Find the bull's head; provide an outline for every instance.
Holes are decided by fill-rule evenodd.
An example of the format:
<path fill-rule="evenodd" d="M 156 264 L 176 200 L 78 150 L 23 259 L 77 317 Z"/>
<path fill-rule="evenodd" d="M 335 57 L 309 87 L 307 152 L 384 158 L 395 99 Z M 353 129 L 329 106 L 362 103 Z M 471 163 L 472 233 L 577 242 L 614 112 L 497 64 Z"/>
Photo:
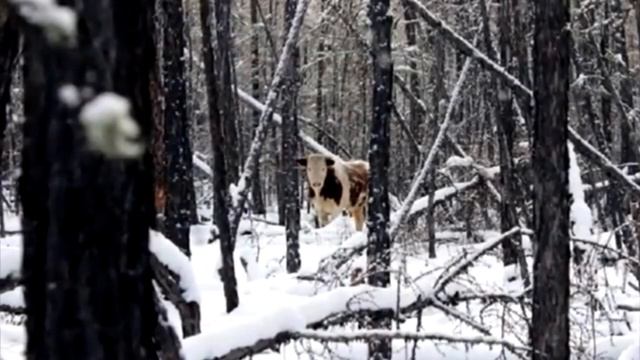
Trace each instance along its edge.
<path fill-rule="evenodd" d="M 335 163 L 334 159 L 321 154 L 311 154 L 304 158 L 301 158 L 296 160 L 298 164 L 306 169 L 307 180 L 311 188 L 318 193 L 323 186 L 326 178 L 328 169 L 332 167 Z"/>

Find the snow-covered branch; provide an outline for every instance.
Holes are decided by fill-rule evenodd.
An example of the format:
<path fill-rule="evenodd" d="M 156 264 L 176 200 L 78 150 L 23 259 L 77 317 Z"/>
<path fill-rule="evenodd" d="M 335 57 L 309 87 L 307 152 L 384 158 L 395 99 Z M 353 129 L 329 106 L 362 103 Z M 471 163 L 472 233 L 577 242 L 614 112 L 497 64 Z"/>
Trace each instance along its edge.
<path fill-rule="evenodd" d="M 500 78 L 503 81 L 519 95 L 531 101 L 533 100 L 533 92 L 525 86 L 516 78 L 510 74 L 501 66 L 493 61 L 478 49 L 457 33 L 443 21 L 433 14 L 421 3 L 417 0 L 406 0 L 407 4 L 414 8 L 421 17 L 431 26 L 441 31 L 445 39 L 452 43 L 457 49 L 466 55 L 476 59 L 484 68 Z M 584 139 L 571 127 L 569 127 L 569 138 L 581 155 L 589 159 L 604 169 L 611 172 L 612 175 L 636 194 L 640 194 L 640 186 L 634 182 L 625 174 L 614 166 L 612 162 L 598 150 L 592 146 Z"/>
<path fill-rule="evenodd" d="M 308 7 L 310 0 L 301 0 L 297 2 L 295 15 L 293 19 L 268 92 L 266 97 L 265 106 L 258 121 L 258 125 L 245 162 L 242 173 L 238 182 L 234 187 L 234 194 L 232 194 L 232 207 L 230 212 L 232 236 L 235 238 L 238 227 L 251 185 L 252 178 L 258 162 L 256 160 L 261 156 L 261 150 L 266 138 L 273 116 L 275 104 L 280 93 L 284 77 L 291 65 L 291 58 L 294 50 L 297 44 L 304 17 Z"/>
<path fill-rule="evenodd" d="M 471 266 L 471 264 L 483 255 L 500 245 L 505 240 L 513 236 L 518 235 L 522 232 L 520 227 L 515 227 L 492 240 L 486 242 L 474 253 L 463 261 L 458 263 L 448 271 L 446 275 L 439 281 L 437 283 L 434 288 L 434 294 L 437 294 L 443 291 L 450 282 L 461 273 Z"/>
<path fill-rule="evenodd" d="M 149 248 L 152 254 L 154 254 L 161 263 L 179 277 L 179 283 L 184 299 L 188 302 L 200 302 L 200 293 L 196 283 L 192 267 L 188 257 L 168 239 L 162 234 L 154 230 L 150 230 L 149 239 Z"/>
<path fill-rule="evenodd" d="M 307 135 L 301 130 L 298 132 L 298 137 L 311 149 L 322 154 L 334 157 L 336 155 L 334 154 L 311 137 Z M 238 98 L 244 102 L 251 107 L 257 110 L 262 112 L 266 111 L 266 106 L 250 95 L 237 87 L 236 91 Z M 273 121 L 278 124 L 281 124 L 282 118 L 280 114 L 276 113 L 272 111 Z"/>
<path fill-rule="evenodd" d="M 454 109 L 460 98 L 461 90 L 471 66 L 471 59 L 467 58 L 455 86 L 451 96 L 443 123 L 441 125 L 433 145 L 430 150 L 418 175 L 413 182 L 410 190 L 403 203 L 401 208 L 392 219 L 389 234 L 392 240 L 396 236 L 400 227 L 407 218 L 415 201 L 419 191 L 430 168 L 436 153 L 441 145 L 449 126 Z"/>
<path fill-rule="evenodd" d="M 360 253 L 366 249 L 366 238 L 359 241 L 350 241 L 345 243 L 337 250 L 329 256 L 321 260 L 318 273 L 322 274 L 331 273 L 345 264 L 354 256 Z M 473 188 L 481 183 L 481 178 L 478 175 L 468 182 L 456 183 L 450 186 L 439 189 L 433 193 L 433 206 L 439 205 L 456 195 L 465 191 Z M 430 194 L 414 201 L 408 215 L 409 219 L 422 213 L 428 209 Z M 392 215 L 392 222 L 395 217 L 395 215 Z"/>

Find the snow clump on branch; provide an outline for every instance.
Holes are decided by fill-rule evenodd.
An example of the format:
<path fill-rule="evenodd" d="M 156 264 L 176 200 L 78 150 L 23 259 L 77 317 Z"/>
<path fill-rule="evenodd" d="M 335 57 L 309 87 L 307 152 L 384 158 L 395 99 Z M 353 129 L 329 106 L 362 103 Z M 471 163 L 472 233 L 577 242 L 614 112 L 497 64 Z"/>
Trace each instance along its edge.
<path fill-rule="evenodd" d="M 130 115 L 130 110 L 131 106 L 128 100 L 116 94 L 107 92 L 99 95 L 85 105 L 80 112 L 79 117 L 80 122 L 84 127 L 90 149 L 101 153 L 109 158 L 137 158 L 144 152 L 144 145 L 135 139 L 140 135 L 140 129 L 138 125 Z"/>
<path fill-rule="evenodd" d="M 11 4 L 16 7 L 17 11 L 24 20 L 30 24 L 41 28 L 48 42 L 53 45 L 73 47 L 76 43 L 77 29 L 77 14 L 70 8 L 66 6 L 60 6 L 53 0 L 10 0 Z"/>

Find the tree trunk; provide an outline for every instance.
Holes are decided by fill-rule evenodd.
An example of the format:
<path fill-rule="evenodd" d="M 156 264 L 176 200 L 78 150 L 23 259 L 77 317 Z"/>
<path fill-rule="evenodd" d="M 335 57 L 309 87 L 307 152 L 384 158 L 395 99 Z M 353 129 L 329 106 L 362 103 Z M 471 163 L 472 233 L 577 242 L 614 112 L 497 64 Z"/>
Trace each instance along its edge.
<path fill-rule="evenodd" d="M 282 182 L 285 226 L 287 251 L 286 252 L 286 262 L 287 272 L 292 273 L 300 269 L 299 239 L 300 223 L 299 184 L 299 170 L 294 164 L 297 157 L 298 141 L 297 96 L 300 81 L 298 72 L 299 50 L 297 45 L 292 54 L 291 60 L 292 64 L 283 82 L 282 99 L 283 97 L 281 136 L 282 140 L 281 163 L 281 172 L 283 176 L 278 180 Z M 297 0 L 287 0 L 285 4 L 285 28 L 284 35 L 288 34 L 296 10 Z"/>
<path fill-rule="evenodd" d="M 179 343 L 171 329 L 159 324 L 167 319 L 155 295 L 149 263 L 148 236 L 154 217 L 151 156 L 147 151 L 139 158 L 126 160 L 112 159 L 87 151 L 83 129 L 78 123 L 79 109 L 73 101 L 62 102 L 57 95 L 60 86 L 73 84 L 77 88 L 90 87 L 97 93 L 111 91 L 127 98 L 131 105 L 131 114 L 140 126 L 143 138 L 149 138 L 152 119 L 150 105 L 149 72 L 140 70 L 153 68 L 152 4 L 139 1 L 76 1 L 74 8 L 79 10 L 79 48 L 53 46 L 39 29 L 27 28 L 25 40 L 25 112 L 23 160 L 19 188 L 23 209 L 23 278 L 27 311 L 27 358 L 48 359 L 100 358 L 109 359 L 158 359 L 165 345 L 157 340 L 160 335 L 172 343 L 173 350 L 178 351 Z M 165 353 L 162 358 L 177 358 L 178 353 Z"/>
<path fill-rule="evenodd" d="M 193 182 L 192 155 L 189 133 L 189 125 L 186 109 L 186 72 L 184 52 L 186 44 L 184 33 L 184 18 L 182 1 L 166 0 L 159 0 L 159 13 L 162 18 L 163 30 L 162 43 L 162 84 L 164 103 L 163 111 L 164 139 L 164 147 L 166 159 L 166 171 L 165 176 L 167 187 L 166 198 L 165 219 L 163 230 L 167 237 L 190 257 L 189 238 L 191 221 L 194 217 L 195 203 L 195 195 Z"/>
<path fill-rule="evenodd" d="M 500 153 L 500 180 L 502 187 L 502 195 L 500 207 L 501 225 L 501 231 L 505 232 L 518 225 L 514 201 L 515 195 L 514 177 L 513 148 L 516 132 L 512 103 L 513 99 L 510 89 L 502 82 L 498 83 L 498 110 L 496 119 L 498 131 L 498 137 Z M 510 19 L 512 15 L 509 0 L 502 0 L 500 8 L 499 23 L 499 46 L 501 65 L 507 69 L 511 67 L 511 28 Z M 508 238 L 502 243 L 503 255 L 503 263 L 505 267 L 517 264 L 517 250 L 519 246 L 514 239 Z M 509 275 L 516 276 L 515 272 Z M 507 281 L 516 280 L 511 278 Z"/>
<path fill-rule="evenodd" d="M 218 0 L 214 2 L 215 6 L 217 45 L 216 51 L 220 54 L 217 58 L 218 88 L 218 92 L 221 96 L 218 100 L 220 117 L 222 121 L 222 134 L 221 138 L 225 155 L 226 180 L 227 184 L 236 184 L 239 177 L 240 162 L 239 149 L 239 140 L 237 128 L 235 108 L 234 77 L 231 28 L 231 0 Z"/>
<path fill-rule="evenodd" d="M 390 215 L 388 191 L 389 187 L 388 171 L 390 163 L 390 127 L 392 103 L 392 88 L 393 64 L 391 54 L 391 33 L 392 17 L 389 13 L 389 0 L 372 0 L 369 4 L 368 13 L 372 34 L 373 91 L 372 106 L 372 119 L 370 133 L 369 157 L 370 170 L 369 191 L 370 197 L 368 207 L 367 221 L 368 237 L 367 257 L 369 274 L 367 279 L 370 286 L 385 287 L 390 284 L 390 259 L 391 241 L 388 229 Z M 391 342 L 387 340 L 369 341 L 369 359 L 391 359 Z M 391 328 L 391 313 L 383 312 L 370 319 L 370 326 L 377 328 Z"/>
<path fill-rule="evenodd" d="M 258 20 L 258 0 L 250 0 L 250 16 L 252 28 L 251 47 L 251 94 L 256 99 L 260 99 L 260 50 L 259 52 L 260 39 L 258 32 L 259 21 Z M 256 165 L 255 179 L 252 184 L 252 201 L 254 214 L 265 215 L 266 211 L 265 202 L 263 192 L 263 180 L 261 174 L 259 160 L 258 158 Z M 256 108 L 252 112 L 252 124 L 254 131 L 258 124 L 260 116 L 260 112 Z"/>
<path fill-rule="evenodd" d="M 231 230 L 228 207 L 228 197 L 225 156 L 222 139 L 223 135 L 221 114 L 218 107 L 218 95 L 216 85 L 214 60 L 212 45 L 211 12 L 209 0 L 200 0 L 201 10 L 201 22 L 203 30 L 203 54 L 205 66 L 206 82 L 210 120 L 210 130 L 212 138 L 213 166 L 213 183 L 214 201 L 213 212 L 214 222 L 217 227 L 221 250 L 222 263 L 219 274 L 223 284 L 226 301 L 226 309 L 229 313 L 238 306 L 239 300 L 235 275 L 233 254 L 235 242 L 235 235 Z"/>
<path fill-rule="evenodd" d="M 537 246 L 534 264 L 533 312 L 531 337 L 534 350 L 533 359 L 570 359 L 569 338 L 569 262 L 570 258 L 568 170 L 568 107 L 570 42 L 568 1 L 538 0 L 535 4 L 534 59 L 534 85 L 535 115 L 533 153 L 534 185 L 534 209 L 535 239 Z"/>

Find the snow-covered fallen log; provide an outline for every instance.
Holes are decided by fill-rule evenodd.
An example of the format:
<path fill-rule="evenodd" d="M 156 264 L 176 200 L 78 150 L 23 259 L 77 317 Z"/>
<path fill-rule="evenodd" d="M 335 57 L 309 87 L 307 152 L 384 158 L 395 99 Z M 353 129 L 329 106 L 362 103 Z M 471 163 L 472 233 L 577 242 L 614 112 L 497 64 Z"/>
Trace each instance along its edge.
<path fill-rule="evenodd" d="M 184 300 L 190 302 L 200 302 L 200 293 L 195 280 L 195 276 L 188 257 L 174 244 L 162 234 L 154 230 L 150 230 L 149 239 L 149 249 L 156 257 L 160 262 L 179 277 L 179 286 Z"/>
<path fill-rule="evenodd" d="M 150 229 L 149 248 L 151 252 L 150 264 L 154 275 L 154 279 L 160 288 L 164 296 L 178 309 L 182 322 L 182 331 L 185 337 L 200 333 L 200 293 L 195 280 L 195 276 L 190 262 L 187 256 L 183 253 L 169 240 L 160 233 Z"/>
<path fill-rule="evenodd" d="M 238 359 L 251 354 L 259 352 L 290 337 L 290 333 L 308 328 L 317 328 L 323 326 L 325 321 L 343 316 L 366 311 L 396 310 L 398 290 L 397 286 L 386 288 L 378 288 L 367 285 L 360 285 L 352 287 L 343 287 L 313 296 L 296 304 L 283 304 L 277 308 L 263 309 L 248 320 L 246 315 L 231 313 L 224 319 L 225 325 L 217 330 L 194 336 L 184 340 L 184 351 L 187 360 L 224 359 Z M 400 308 L 408 308 L 420 299 L 430 297 L 434 276 L 426 276 L 410 286 L 401 288 Z M 236 317 L 242 319 L 237 322 Z"/>
<path fill-rule="evenodd" d="M 184 353 L 187 360 L 226 359 L 240 359 L 272 347 L 282 342 L 300 337 L 304 334 L 312 334 L 308 330 L 343 324 L 347 322 L 373 315 L 380 311 L 392 311 L 407 315 L 438 302 L 441 307 L 452 300 L 446 294 L 459 294 L 463 289 L 459 286 L 446 286 L 474 261 L 498 245 L 502 240 L 519 232 L 520 228 L 515 228 L 481 245 L 466 261 L 456 265 L 444 275 L 437 273 L 430 273 L 418 279 L 410 285 L 398 287 L 398 283 L 386 288 L 380 288 L 363 285 L 337 288 L 293 303 L 282 304 L 276 308 L 265 309 L 261 308 L 254 314 L 248 315 L 249 309 L 239 309 L 218 320 L 226 324 L 218 329 L 197 335 L 185 340 L 183 344 Z M 486 333 L 486 328 L 469 319 L 463 319 L 466 315 L 453 314 L 458 318 L 480 331 Z M 503 345 L 519 355 L 517 351 L 525 348 L 514 344 L 502 342 L 498 345 Z M 474 339 L 489 339 L 488 344 L 499 344 L 486 335 Z M 437 298 L 436 290 L 446 289 Z"/>

